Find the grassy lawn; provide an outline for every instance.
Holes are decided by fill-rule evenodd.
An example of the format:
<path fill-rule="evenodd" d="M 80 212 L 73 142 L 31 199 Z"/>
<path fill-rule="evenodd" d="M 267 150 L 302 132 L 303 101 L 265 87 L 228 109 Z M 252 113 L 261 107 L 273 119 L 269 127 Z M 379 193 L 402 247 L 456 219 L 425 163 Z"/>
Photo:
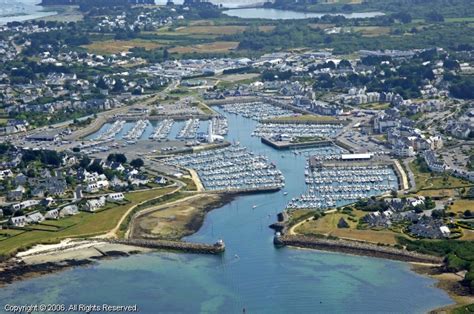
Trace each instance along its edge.
<path fill-rule="evenodd" d="M 240 73 L 236 74 L 226 74 L 214 77 L 219 80 L 230 83 L 237 83 L 242 84 L 247 83 L 251 83 L 258 79 L 260 75 L 259 73 Z"/>
<path fill-rule="evenodd" d="M 170 33 L 179 33 L 189 35 L 201 34 L 212 35 L 230 35 L 244 32 L 247 28 L 247 26 L 237 25 L 231 25 L 213 26 L 210 25 L 206 26 L 198 26 L 182 27 L 175 30 L 175 32 Z"/>
<path fill-rule="evenodd" d="M 215 112 L 209 107 L 205 104 L 201 102 L 198 102 L 197 105 L 200 110 L 205 114 L 210 115 L 215 114 Z"/>
<path fill-rule="evenodd" d="M 427 189 L 429 190 L 421 190 L 416 193 L 416 195 L 434 197 L 439 197 L 443 198 L 452 197 L 456 196 L 456 190 L 454 189 L 441 189 L 431 190 Z"/>
<path fill-rule="evenodd" d="M 146 40 L 136 39 L 131 40 L 109 40 L 94 42 L 88 45 L 81 46 L 86 49 L 91 53 L 98 54 L 117 54 L 117 53 L 129 51 L 131 48 L 140 47 L 150 50 L 164 46 L 164 44 L 159 42 Z"/>
<path fill-rule="evenodd" d="M 349 219 L 349 215 L 338 212 L 327 214 L 317 220 L 311 220 L 297 227 L 295 231 L 297 233 L 308 235 L 318 235 L 323 234 L 329 236 L 329 235 L 348 239 L 371 242 L 374 243 L 383 243 L 393 245 L 397 243 L 396 236 L 401 234 L 388 230 L 382 230 L 378 231 L 372 230 L 360 230 L 356 229 L 358 223 L 350 220 Z M 349 224 L 350 228 L 338 228 L 337 224 L 341 218 L 344 218 L 347 223 Z M 353 214 L 358 218 L 362 217 L 366 213 L 354 210 Z"/>
<path fill-rule="evenodd" d="M 385 110 L 391 107 L 389 103 L 369 103 L 367 104 L 362 104 L 360 107 L 364 109 L 373 110 Z"/>
<path fill-rule="evenodd" d="M 418 190 L 427 190 L 446 189 L 450 189 L 463 187 L 472 185 L 471 183 L 465 180 L 457 178 L 453 176 L 446 174 L 438 174 L 430 172 L 424 172 L 419 163 L 416 160 L 410 163 L 410 168 L 413 173 L 415 177 L 416 186 Z"/>
<path fill-rule="evenodd" d="M 193 45 L 179 46 L 169 49 L 170 52 L 175 53 L 194 53 L 192 52 L 201 53 L 218 53 L 227 52 L 234 49 L 238 46 L 239 42 L 229 41 L 215 41 L 215 42 Z"/>
<path fill-rule="evenodd" d="M 324 140 L 324 138 L 317 136 L 306 136 L 302 137 L 297 137 L 291 142 L 294 143 L 305 143 L 309 142 L 320 141 Z"/>
<path fill-rule="evenodd" d="M 467 210 L 470 210 L 474 212 L 474 199 L 458 199 L 453 202 L 453 203 L 454 204 L 449 207 L 449 211 L 452 212 L 457 213 L 461 212 L 461 213 Z"/>
<path fill-rule="evenodd" d="M 353 27 L 354 32 L 356 32 L 362 34 L 362 36 L 371 37 L 375 37 L 383 35 L 389 35 L 390 33 L 390 27 L 372 26 L 361 26 L 359 27 Z"/>
<path fill-rule="evenodd" d="M 173 188 L 162 188 L 164 189 L 151 190 L 126 194 L 126 198 L 131 202 L 128 204 L 114 207 L 97 213 L 88 213 L 82 212 L 74 216 L 62 219 L 60 223 L 69 224 L 71 227 L 56 232 L 46 231 L 29 231 L 9 239 L 2 241 L 0 247 L 0 255 L 10 255 L 21 249 L 26 249 L 36 244 L 43 243 L 55 243 L 65 238 L 76 237 L 83 237 L 99 235 L 107 232 L 115 227 L 125 213 L 133 206 L 143 201 L 157 197 L 167 193 L 173 190 Z"/>

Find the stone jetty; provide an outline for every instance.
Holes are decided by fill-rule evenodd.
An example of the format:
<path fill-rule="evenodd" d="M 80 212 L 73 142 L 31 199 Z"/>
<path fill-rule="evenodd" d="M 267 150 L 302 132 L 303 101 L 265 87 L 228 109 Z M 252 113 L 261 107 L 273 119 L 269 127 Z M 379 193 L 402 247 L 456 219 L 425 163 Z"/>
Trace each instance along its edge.
<path fill-rule="evenodd" d="M 214 244 L 193 243 L 181 241 L 159 240 L 130 239 L 129 239 L 112 239 L 106 241 L 108 242 L 118 244 L 130 245 L 140 247 L 155 249 L 171 250 L 176 251 L 180 251 L 188 253 L 211 254 L 219 254 L 225 252 L 225 244 L 221 239 Z"/>
<path fill-rule="evenodd" d="M 300 235 L 283 235 L 276 233 L 274 240 L 274 244 L 277 246 L 291 246 L 305 248 L 310 248 L 319 250 L 340 252 L 352 254 L 390 259 L 411 262 L 415 262 L 441 264 L 443 261 L 441 257 L 438 257 L 395 248 L 396 247 L 391 247 L 354 241 L 342 240 L 336 240 L 312 237 Z"/>

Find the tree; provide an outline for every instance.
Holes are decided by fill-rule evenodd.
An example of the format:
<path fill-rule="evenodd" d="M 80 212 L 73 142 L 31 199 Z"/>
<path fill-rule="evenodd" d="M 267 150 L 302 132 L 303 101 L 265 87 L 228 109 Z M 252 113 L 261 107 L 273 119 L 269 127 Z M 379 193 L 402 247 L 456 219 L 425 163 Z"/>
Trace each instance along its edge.
<path fill-rule="evenodd" d="M 463 211 L 465 212 L 463 213 L 465 217 L 471 217 L 472 216 L 472 212 L 469 210 L 465 210 L 467 211 Z"/>
<path fill-rule="evenodd" d="M 89 165 L 91 161 L 89 157 L 85 156 L 80 160 L 79 165 L 80 167 L 85 168 L 89 166 L 87 165 Z"/>
<path fill-rule="evenodd" d="M 439 219 L 443 217 L 444 215 L 444 211 L 442 210 L 433 210 L 431 214 L 431 217 L 435 219 Z"/>
<path fill-rule="evenodd" d="M 126 163 L 127 161 L 127 159 L 125 155 L 120 153 L 116 153 L 118 154 L 109 154 L 107 158 L 107 161 L 111 162 L 112 160 L 113 162 Z"/>
<path fill-rule="evenodd" d="M 132 160 L 130 163 L 131 166 L 138 169 L 142 167 L 144 164 L 143 160 L 139 158 Z"/>
<path fill-rule="evenodd" d="M 392 14 L 392 17 L 400 22 L 400 23 L 407 24 L 412 22 L 412 17 L 409 13 L 403 12 L 399 12 L 401 13 Z"/>
<path fill-rule="evenodd" d="M 104 173 L 103 172 L 103 168 L 100 164 L 99 162 L 94 162 L 86 169 L 90 172 L 96 172 L 100 174 Z"/>
<path fill-rule="evenodd" d="M 97 88 L 102 89 L 108 89 L 108 86 L 103 77 L 101 77 L 97 83 Z"/>
<path fill-rule="evenodd" d="M 120 92 L 124 91 L 124 85 L 121 79 L 117 79 L 115 83 L 113 88 L 113 92 L 115 92 L 120 93 Z"/>
<path fill-rule="evenodd" d="M 350 62 L 351 61 L 349 61 L 345 59 L 344 59 L 340 61 L 337 67 L 339 69 L 348 69 L 352 68 L 352 66 Z"/>
<path fill-rule="evenodd" d="M 427 13 L 425 17 L 426 22 L 430 22 L 435 23 L 444 22 L 444 17 L 440 14 L 434 11 Z"/>

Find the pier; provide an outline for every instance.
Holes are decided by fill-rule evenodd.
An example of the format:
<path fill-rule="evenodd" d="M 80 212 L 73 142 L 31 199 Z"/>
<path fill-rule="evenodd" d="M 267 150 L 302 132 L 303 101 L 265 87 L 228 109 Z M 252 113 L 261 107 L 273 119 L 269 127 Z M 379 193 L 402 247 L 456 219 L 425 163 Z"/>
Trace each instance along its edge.
<path fill-rule="evenodd" d="M 181 241 L 159 240 L 130 239 L 113 239 L 111 240 L 107 240 L 107 242 L 117 244 L 121 244 L 134 246 L 155 249 L 161 249 L 166 250 L 179 251 L 188 253 L 211 254 L 222 254 L 225 250 L 225 244 L 221 239 L 214 244 L 193 243 Z"/>
<path fill-rule="evenodd" d="M 281 235 L 277 234 L 274 239 L 274 244 L 277 246 L 289 246 L 305 248 L 309 248 L 326 251 L 331 251 L 359 255 L 383 258 L 402 261 L 441 264 L 444 260 L 440 257 L 430 255 L 422 254 L 393 247 L 346 240 L 334 240 L 298 235 Z"/>

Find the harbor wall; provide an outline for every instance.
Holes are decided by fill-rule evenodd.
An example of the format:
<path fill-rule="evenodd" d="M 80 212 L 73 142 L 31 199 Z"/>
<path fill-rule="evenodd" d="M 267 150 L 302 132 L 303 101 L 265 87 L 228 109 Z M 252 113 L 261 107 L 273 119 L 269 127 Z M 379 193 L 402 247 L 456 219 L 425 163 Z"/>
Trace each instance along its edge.
<path fill-rule="evenodd" d="M 225 244 L 213 244 L 193 243 L 181 241 L 159 240 L 126 239 L 114 239 L 112 240 L 107 240 L 106 242 L 117 244 L 131 245 L 134 246 L 155 249 L 160 249 L 178 251 L 189 253 L 212 254 L 219 254 L 225 251 Z"/>
<path fill-rule="evenodd" d="M 403 261 L 441 264 L 443 261 L 442 257 L 433 256 L 395 248 L 395 247 L 384 246 L 368 243 L 344 240 L 334 240 L 298 235 L 284 235 L 282 236 L 275 236 L 274 243 L 277 246 L 290 246 L 328 251 L 340 252 L 358 255 L 369 256 Z"/>
<path fill-rule="evenodd" d="M 318 147 L 322 147 L 332 145 L 334 144 L 334 142 L 329 140 L 315 141 L 306 142 L 302 143 L 293 143 L 287 142 L 280 144 L 269 139 L 262 137 L 261 142 L 273 148 L 280 150 L 285 150 L 293 148 L 301 148 Z"/>

